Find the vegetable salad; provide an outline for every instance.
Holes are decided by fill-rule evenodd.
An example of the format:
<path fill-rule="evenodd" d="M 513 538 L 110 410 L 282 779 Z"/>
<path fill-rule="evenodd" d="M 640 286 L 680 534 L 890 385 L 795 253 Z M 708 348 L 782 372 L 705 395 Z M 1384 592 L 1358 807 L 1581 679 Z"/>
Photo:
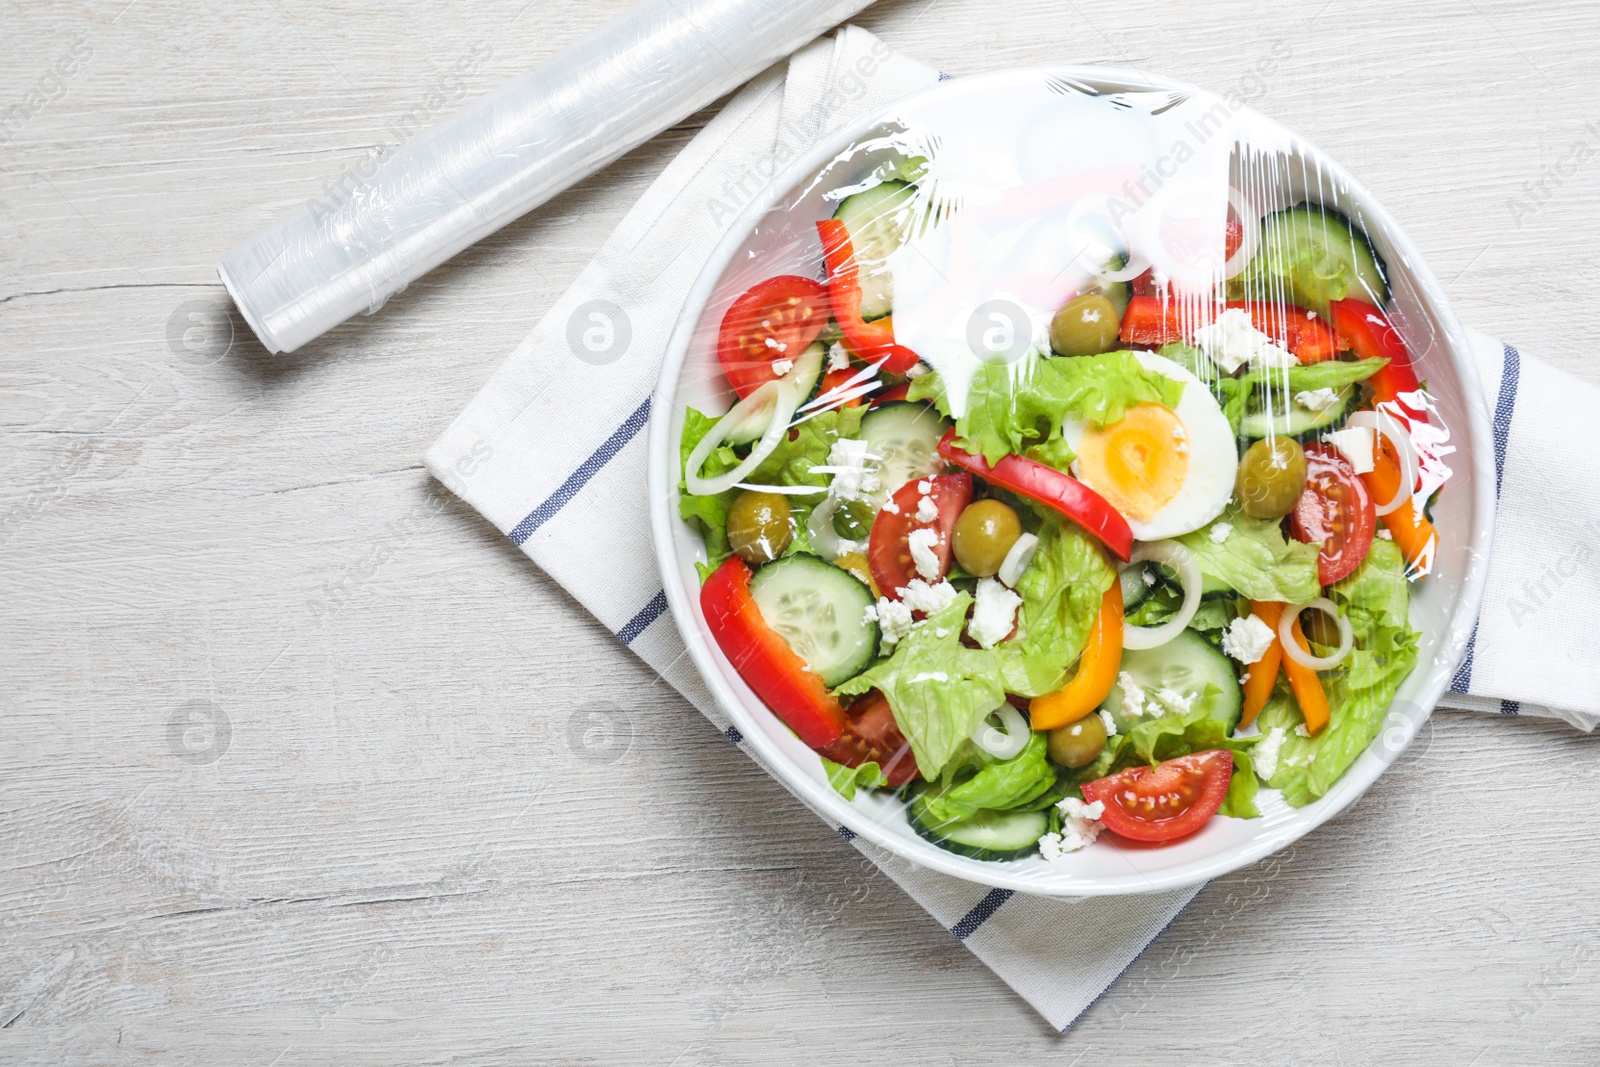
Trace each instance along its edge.
<path fill-rule="evenodd" d="M 819 276 L 783 275 L 760 281 L 727 307 L 716 345 L 734 402 L 724 415 L 685 411 L 680 511 L 705 537 L 701 610 L 721 650 L 764 704 L 820 756 L 837 791 L 896 790 L 915 832 L 943 848 L 979 859 L 1063 861 L 1105 832 L 1144 843 L 1180 840 L 1216 817 L 1255 818 L 1262 785 L 1300 807 L 1325 794 L 1376 736 L 1390 700 L 1416 663 L 1418 634 L 1408 622 L 1409 584 L 1429 574 L 1438 540 L 1426 508 L 1442 477 L 1426 478 L 1412 437 L 1437 417 L 1389 314 L 1385 268 L 1362 231 L 1333 210 L 1308 202 L 1256 218 L 1233 197 L 1224 227 L 1206 236 L 1228 268 L 1201 300 L 1120 247 L 1066 297 L 1031 344 L 979 351 L 960 375 L 896 341 L 894 261 L 910 241 L 952 223 L 926 186 L 924 161 L 909 157 L 838 193 L 836 213 L 815 225 Z"/>

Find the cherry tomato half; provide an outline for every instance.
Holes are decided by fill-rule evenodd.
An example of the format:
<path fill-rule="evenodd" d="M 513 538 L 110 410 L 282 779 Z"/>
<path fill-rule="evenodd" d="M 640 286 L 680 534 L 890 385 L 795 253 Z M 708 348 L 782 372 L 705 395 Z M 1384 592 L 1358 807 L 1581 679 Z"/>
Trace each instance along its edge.
<path fill-rule="evenodd" d="M 1345 457 L 1331 446 L 1314 442 L 1304 447 L 1307 471 L 1305 487 L 1290 516 L 1292 536 L 1303 543 L 1321 542 L 1323 547 L 1318 559 L 1319 583 L 1326 586 L 1343 579 L 1358 567 L 1369 551 L 1376 527 L 1375 506 L 1365 484 Z"/>
<path fill-rule="evenodd" d="M 891 787 L 898 787 L 916 779 L 920 774 L 913 752 L 898 726 L 887 698 L 879 691 L 873 689 L 845 709 L 847 719 L 841 738 L 819 751 L 822 756 L 846 767 L 857 767 L 869 762 L 877 762 Z"/>
<path fill-rule="evenodd" d="M 772 367 L 779 360 L 795 360 L 820 334 L 830 318 L 827 290 L 813 279 L 784 274 L 758 283 L 738 298 L 725 313 L 719 334 L 718 358 L 730 383 L 742 399 L 760 386 L 780 376 Z"/>
<path fill-rule="evenodd" d="M 1208 750 L 1168 760 L 1153 767 L 1135 767 L 1081 786 L 1085 799 L 1105 805 L 1101 820 L 1110 831 L 1132 840 L 1152 842 L 1170 841 L 1195 832 L 1220 808 L 1229 788 L 1233 763 L 1231 753 L 1225 750 Z"/>
<path fill-rule="evenodd" d="M 876 517 L 869 539 L 868 557 L 873 577 L 885 596 L 898 600 L 898 591 L 919 575 L 910 546 L 911 535 L 931 529 L 937 535 L 930 547 L 938 562 L 938 573 L 930 582 L 936 581 L 949 571 L 953 548 L 953 529 L 960 515 L 972 498 L 973 486 L 971 475 L 960 473 L 913 480 L 898 489 Z M 926 522 L 917 516 L 924 496 L 933 501 L 937 514 Z M 928 485 L 928 494 L 920 492 L 921 485 Z"/>

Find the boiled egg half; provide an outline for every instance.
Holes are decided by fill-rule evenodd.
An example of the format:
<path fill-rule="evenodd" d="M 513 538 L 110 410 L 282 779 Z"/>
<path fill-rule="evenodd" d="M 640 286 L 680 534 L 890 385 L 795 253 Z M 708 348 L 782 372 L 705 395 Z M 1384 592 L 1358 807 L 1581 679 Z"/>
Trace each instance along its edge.
<path fill-rule="evenodd" d="M 1183 395 L 1174 410 L 1154 402 L 1131 406 L 1121 420 L 1101 428 L 1071 418 L 1063 423 L 1062 437 L 1076 455 L 1071 472 L 1115 507 L 1127 521 L 1136 540 L 1150 541 L 1173 537 L 1205 526 L 1220 514 L 1232 496 L 1239 460 L 1233 430 L 1208 388 L 1186 368 L 1153 352 L 1136 351 L 1132 354 L 1147 369 L 1184 383 Z"/>

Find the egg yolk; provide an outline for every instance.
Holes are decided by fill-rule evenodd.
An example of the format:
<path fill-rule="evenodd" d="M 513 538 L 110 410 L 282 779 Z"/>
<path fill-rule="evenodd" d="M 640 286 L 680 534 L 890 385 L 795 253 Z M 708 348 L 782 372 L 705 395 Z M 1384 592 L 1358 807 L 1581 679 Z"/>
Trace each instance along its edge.
<path fill-rule="evenodd" d="M 1129 408 L 1122 419 L 1101 430 L 1086 427 L 1077 447 L 1080 479 L 1095 489 L 1125 516 L 1148 522 L 1177 495 L 1187 475 L 1189 449 L 1184 424 L 1172 410 L 1157 404 L 1142 404 Z"/>

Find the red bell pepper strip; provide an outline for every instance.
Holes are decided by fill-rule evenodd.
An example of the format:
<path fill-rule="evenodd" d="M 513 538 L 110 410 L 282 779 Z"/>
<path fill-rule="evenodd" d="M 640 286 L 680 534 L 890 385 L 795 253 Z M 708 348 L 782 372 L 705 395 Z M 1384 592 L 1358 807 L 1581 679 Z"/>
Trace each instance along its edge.
<path fill-rule="evenodd" d="M 1316 318 L 1314 313 L 1290 304 L 1231 301 L 1225 307 L 1247 310 L 1256 328 L 1292 353 L 1303 363 L 1314 363 L 1334 358 L 1339 350 L 1338 338 L 1333 329 Z M 1195 330 L 1211 323 L 1213 306 L 1182 304 L 1159 296 L 1133 296 L 1121 322 L 1120 336 L 1125 343 L 1155 346 L 1189 339 Z"/>
<path fill-rule="evenodd" d="M 749 590 L 751 571 L 741 558 L 733 555 L 705 581 L 700 594 L 701 609 L 715 641 L 747 684 L 800 739 L 816 751 L 825 748 L 843 736 L 846 713 L 800 656 L 765 621 Z"/>
<path fill-rule="evenodd" d="M 1366 302 L 1353 299 L 1332 301 L 1330 309 L 1333 326 L 1342 340 L 1359 358 L 1387 358 L 1388 364 L 1369 379 L 1376 403 L 1391 403 L 1413 421 L 1428 422 L 1427 412 L 1409 400 L 1420 388 L 1407 347 L 1399 332 L 1381 310 Z"/>
<path fill-rule="evenodd" d="M 874 396 L 871 401 L 871 406 L 877 406 L 889 403 L 906 400 L 909 390 L 909 383 L 902 383 Z"/>
<path fill-rule="evenodd" d="M 1077 479 L 1038 462 L 1016 455 L 1006 455 L 991 467 L 984 457 L 967 452 L 953 443 L 957 432 L 951 428 L 941 440 L 937 450 L 946 460 L 994 484 L 1045 505 L 1072 521 L 1100 540 L 1112 553 L 1125 562 L 1129 560 L 1134 538 L 1128 523 L 1109 502 Z"/>
<path fill-rule="evenodd" d="M 917 364 L 919 358 L 915 352 L 895 343 L 891 315 L 869 323 L 863 320 L 860 312 L 861 296 L 857 265 L 848 231 L 841 221 L 829 219 L 817 222 L 828 276 L 827 286 L 834 317 L 842 331 L 844 344 L 856 357 L 869 364 L 881 362 L 886 373 L 903 374 Z"/>

